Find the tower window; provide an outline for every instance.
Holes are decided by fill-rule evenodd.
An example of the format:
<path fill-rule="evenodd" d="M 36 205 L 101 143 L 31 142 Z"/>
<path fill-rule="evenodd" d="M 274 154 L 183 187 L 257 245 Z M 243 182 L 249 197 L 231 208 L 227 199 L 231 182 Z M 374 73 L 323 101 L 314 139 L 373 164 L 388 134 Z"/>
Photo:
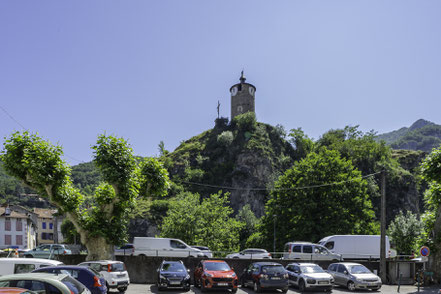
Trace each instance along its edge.
<path fill-rule="evenodd" d="M 242 91 L 242 84 L 239 84 L 238 87 L 238 91 Z"/>
<path fill-rule="evenodd" d="M 237 109 L 238 112 L 241 113 L 243 112 L 243 106 L 238 106 Z"/>

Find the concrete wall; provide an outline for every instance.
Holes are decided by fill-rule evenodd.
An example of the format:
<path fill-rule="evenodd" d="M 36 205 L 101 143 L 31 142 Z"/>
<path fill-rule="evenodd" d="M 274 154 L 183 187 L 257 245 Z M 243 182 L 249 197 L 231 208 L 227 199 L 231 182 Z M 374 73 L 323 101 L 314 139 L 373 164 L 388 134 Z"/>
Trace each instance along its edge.
<path fill-rule="evenodd" d="M 188 257 L 188 258 L 157 257 L 135 256 L 117 256 L 116 259 L 124 262 L 126 266 L 132 283 L 155 283 L 156 279 L 157 269 L 163 260 L 182 260 L 187 268 L 190 269 L 190 275 L 193 280 L 193 271 L 195 267 L 201 259 Z M 244 269 L 251 263 L 259 260 L 231 259 L 224 259 L 235 271 L 239 277 L 240 277 Z M 75 265 L 84 261 L 85 261 L 86 255 L 65 255 L 59 257 L 59 260 L 70 265 Z M 379 271 L 379 262 L 371 261 L 373 262 L 366 261 L 361 262 L 372 271 Z M 279 263 L 284 266 L 295 261 L 291 260 L 277 260 L 279 259 L 269 260 L 261 260 L 262 261 L 271 261 Z M 319 264 L 322 268 L 326 269 L 331 262 L 329 261 L 314 261 L 314 263 Z M 311 261 L 303 261 L 307 263 Z"/>

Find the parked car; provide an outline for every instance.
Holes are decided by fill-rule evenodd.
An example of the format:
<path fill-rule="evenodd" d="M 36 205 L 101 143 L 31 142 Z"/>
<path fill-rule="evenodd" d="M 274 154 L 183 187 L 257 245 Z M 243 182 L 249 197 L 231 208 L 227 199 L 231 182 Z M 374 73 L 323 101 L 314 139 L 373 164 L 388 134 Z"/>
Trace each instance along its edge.
<path fill-rule="evenodd" d="M 116 246 L 114 252 L 115 256 L 129 256 L 133 255 L 134 251 L 134 245 L 132 244 L 126 244 L 122 246 Z"/>
<path fill-rule="evenodd" d="M 24 274 L 19 274 L 7 275 L 0 277 L 0 287 L 15 287 L 22 288 L 34 291 L 38 293 L 46 293 L 69 294 L 90 294 L 90 291 L 82 284 L 67 274 L 63 274 L 35 273 L 26 273 Z"/>
<path fill-rule="evenodd" d="M 92 294 L 107 294 L 106 280 L 99 273 L 92 269 L 88 267 L 84 266 L 72 266 L 68 265 L 66 266 L 46 267 L 40 268 L 32 272 L 43 272 L 57 274 L 68 274 L 80 282 L 88 288 Z"/>
<path fill-rule="evenodd" d="M 250 248 L 237 253 L 230 254 L 225 257 L 227 258 L 231 258 L 250 259 L 270 259 L 272 258 L 270 253 L 264 249 Z"/>
<path fill-rule="evenodd" d="M 124 263 L 120 261 L 104 260 L 98 261 L 89 261 L 78 264 L 80 266 L 87 266 L 96 271 L 99 272 L 106 281 L 106 286 L 108 290 L 112 289 L 116 289 L 121 292 L 125 292 L 129 286 L 130 282 L 129 276 Z"/>
<path fill-rule="evenodd" d="M 190 247 L 201 250 L 202 254 L 203 252 L 203 257 L 208 258 L 213 258 L 213 254 L 211 250 L 206 246 L 194 245 L 193 245 Z"/>
<path fill-rule="evenodd" d="M 380 255 L 381 235 L 334 235 L 323 238 L 319 242 L 319 244 L 325 247 L 329 250 L 334 253 L 340 254 L 342 258 L 355 259 L 379 259 Z M 385 257 L 391 257 L 391 253 L 390 244 L 388 236 L 386 238 Z"/>
<path fill-rule="evenodd" d="M 308 242 L 287 242 L 284 247 L 283 259 L 308 260 L 320 260 L 339 261 L 343 260 L 340 254 L 336 254 L 331 252 L 325 247 L 321 245 Z"/>
<path fill-rule="evenodd" d="M 156 256 L 179 257 L 201 257 L 205 255 L 198 249 L 192 248 L 188 245 L 182 241 L 178 239 L 166 238 L 142 237 L 135 237 L 133 245 L 134 245 L 134 256 Z"/>
<path fill-rule="evenodd" d="M 203 260 L 199 262 L 194 271 L 194 283 L 196 287 L 200 287 L 202 292 L 204 292 L 210 289 L 228 289 L 235 293 L 237 292 L 238 280 L 237 276 L 233 269 L 224 261 L 220 260 Z"/>
<path fill-rule="evenodd" d="M 334 278 L 336 285 L 341 285 L 347 287 L 350 291 L 354 291 L 356 289 L 365 289 L 378 290 L 382 287 L 382 282 L 380 278 L 363 265 L 356 263 L 334 263 L 329 265 L 328 271 Z"/>
<path fill-rule="evenodd" d="M 0 294 L 38 294 L 38 293 L 33 291 L 21 288 L 13 287 L 3 287 L 5 288 L 0 288 Z"/>
<path fill-rule="evenodd" d="M 332 275 L 323 270 L 320 266 L 312 263 L 292 263 L 285 266 L 289 277 L 289 284 L 298 287 L 301 292 L 310 289 L 316 289 L 322 291 L 331 291 L 333 287 L 334 283 L 334 279 Z"/>
<path fill-rule="evenodd" d="M 46 258 L 48 259 L 55 258 L 56 255 L 63 255 L 72 254 L 71 250 L 64 244 L 46 244 L 38 246 L 36 248 L 28 250 L 24 252 L 23 251 L 24 257 L 31 258 Z"/>
<path fill-rule="evenodd" d="M 281 264 L 272 262 L 257 262 L 249 265 L 244 271 L 240 278 L 240 282 L 242 287 L 252 287 L 255 292 L 260 292 L 263 290 L 275 290 L 279 289 L 285 294 L 288 290 L 288 275 L 285 269 Z"/>
<path fill-rule="evenodd" d="M 160 266 L 157 270 L 157 286 L 159 291 L 170 288 L 182 288 L 186 291 L 190 291 L 190 276 L 189 274 L 190 270 L 186 268 L 182 261 L 163 261 Z"/>
<path fill-rule="evenodd" d="M 27 258 L 0 258 L 0 276 L 21 273 L 28 273 L 40 268 L 43 267 L 62 265 L 64 264 L 59 261 L 44 259 L 39 259 L 35 258 L 31 259 Z"/>

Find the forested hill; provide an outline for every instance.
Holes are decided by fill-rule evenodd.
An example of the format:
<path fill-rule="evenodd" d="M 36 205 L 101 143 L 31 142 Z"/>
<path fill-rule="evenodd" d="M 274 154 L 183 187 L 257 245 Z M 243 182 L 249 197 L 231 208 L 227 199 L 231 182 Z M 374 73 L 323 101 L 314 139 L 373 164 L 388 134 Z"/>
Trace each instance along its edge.
<path fill-rule="evenodd" d="M 409 127 L 404 127 L 394 131 L 387 133 L 381 134 L 377 136 L 377 140 L 383 140 L 394 149 L 420 150 L 421 151 L 430 152 L 434 148 L 441 146 L 441 126 L 429 121 L 422 119 L 420 119 L 415 122 Z"/>

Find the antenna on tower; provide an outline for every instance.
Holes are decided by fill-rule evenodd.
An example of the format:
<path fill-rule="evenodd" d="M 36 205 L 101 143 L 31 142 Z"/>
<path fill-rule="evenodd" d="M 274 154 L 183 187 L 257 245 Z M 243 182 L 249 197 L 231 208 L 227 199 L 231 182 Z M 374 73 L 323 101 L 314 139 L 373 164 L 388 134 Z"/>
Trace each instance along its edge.
<path fill-rule="evenodd" d="M 219 114 L 220 108 L 220 103 L 218 99 L 217 111 L 218 115 L 218 120 L 220 116 Z"/>

